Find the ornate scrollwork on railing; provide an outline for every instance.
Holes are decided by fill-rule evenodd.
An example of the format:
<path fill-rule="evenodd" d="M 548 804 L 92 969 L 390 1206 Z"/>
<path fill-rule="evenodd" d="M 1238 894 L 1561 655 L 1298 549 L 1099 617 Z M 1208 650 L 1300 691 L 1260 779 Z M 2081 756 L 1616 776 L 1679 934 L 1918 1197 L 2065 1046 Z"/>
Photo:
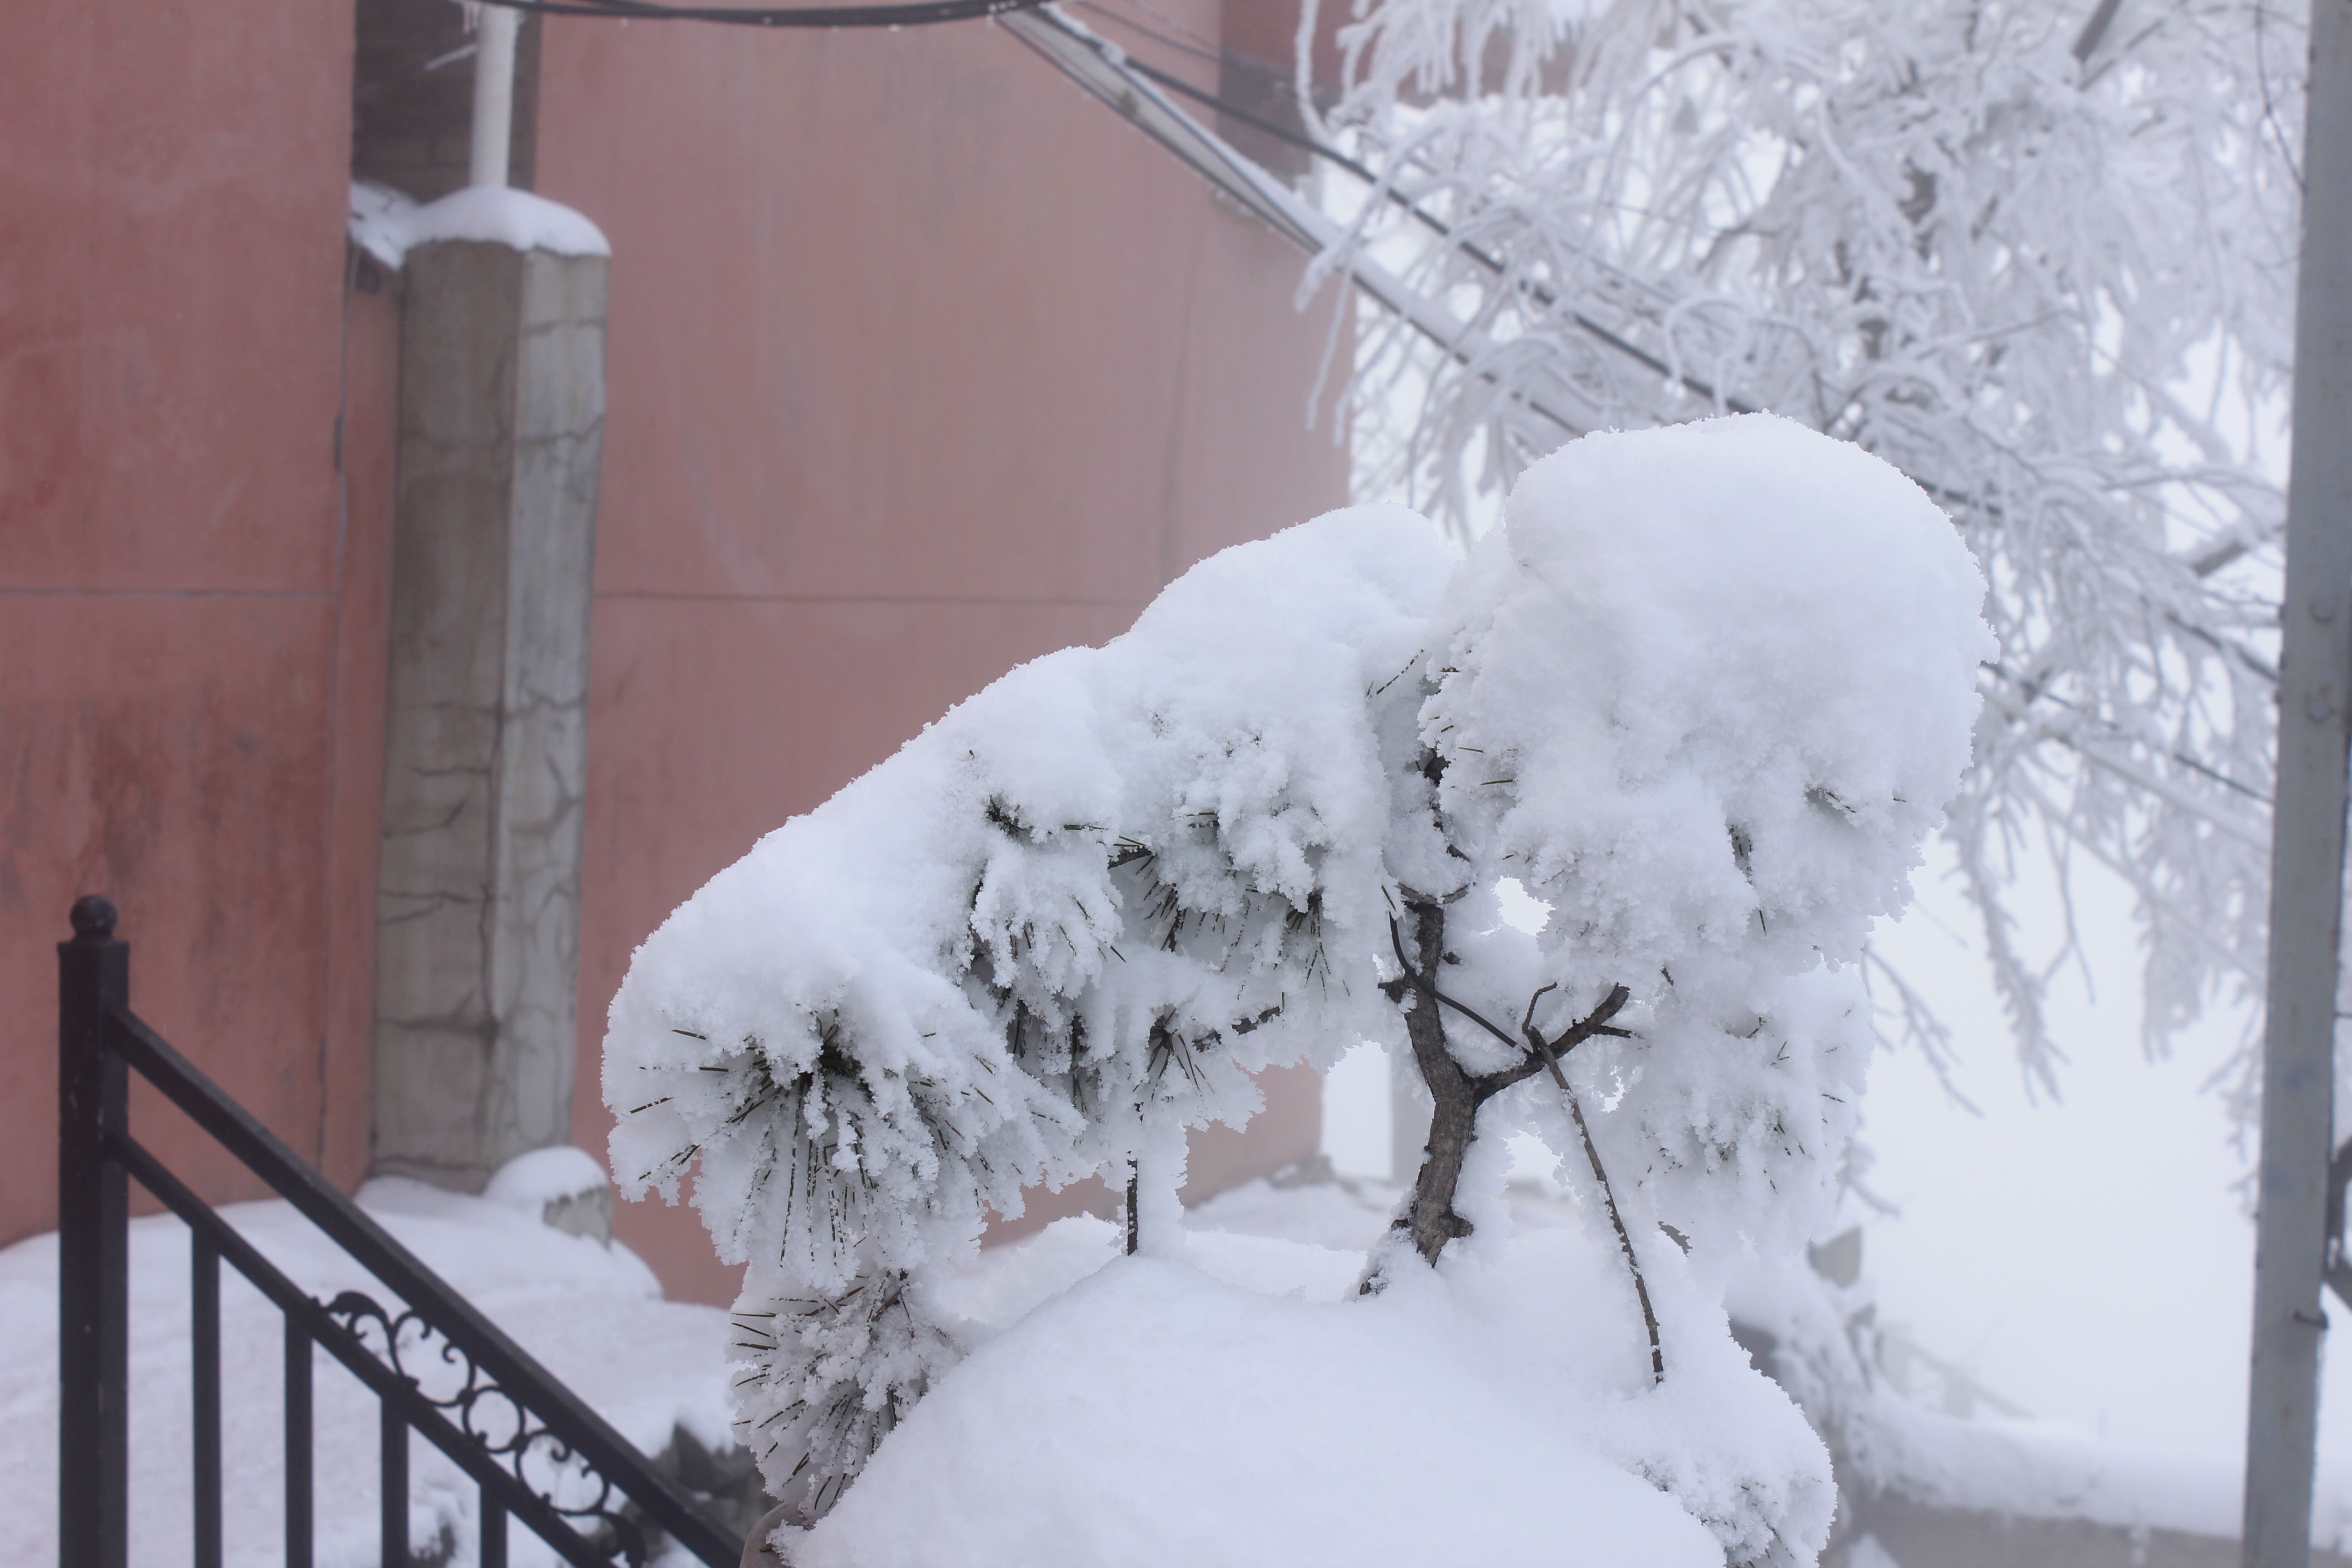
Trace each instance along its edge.
<path fill-rule="evenodd" d="M 475 1441 L 522 1489 L 574 1528 L 599 1553 L 644 1568 L 648 1549 L 640 1525 L 624 1511 L 628 1500 L 611 1481 L 535 1415 L 525 1399 L 482 1371 L 465 1348 L 413 1309 L 394 1314 L 362 1291 L 345 1290 L 324 1308 L 360 1345 L 416 1387 L 424 1400 L 444 1412 L 456 1428 Z"/>

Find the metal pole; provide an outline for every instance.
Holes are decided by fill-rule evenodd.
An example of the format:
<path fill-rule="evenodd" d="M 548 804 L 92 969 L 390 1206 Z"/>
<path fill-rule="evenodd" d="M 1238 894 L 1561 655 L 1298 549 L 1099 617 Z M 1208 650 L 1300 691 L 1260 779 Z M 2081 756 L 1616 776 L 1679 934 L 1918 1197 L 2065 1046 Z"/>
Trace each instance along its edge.
<path fill-rule="evenodd" d="M 75 939 L 59 943 L 59 1291 L 60 1335 L 59 1487 L 61 1568 L 125 1568 L 127 1542 L 127 1184 L 122 1165 L 106 1157 L 106 1137 L 126 1131 L 127 1074 L 121 1057 L 105 1048 L 105 1016 L 110 1005 L 127 1005 L 128 945 L 112 936 L 117 912 L 107 900 L 85 897 L 70 911 Z"/>
<path fill-rule="evenodd" d="M 2242 1560 L 2247 1568 L 2308 1568 L 2326 1242 L 2326 1177 L 2332 1147 L 2335 1018 L 2343 913 L 2347 742 L 2352 742 L 2352 0 L 2315 0 L 2313 5 L 2283 632 L 2278 778 L 2273 827 L 2253 1321 Z"/>
<path fill-rule="evenodd" d="M 484 5 L 478 23 L 469 158 L 469 184 L 504 187 L 509 184 L 513 85 L 520 13 L 502 5 Z"/>

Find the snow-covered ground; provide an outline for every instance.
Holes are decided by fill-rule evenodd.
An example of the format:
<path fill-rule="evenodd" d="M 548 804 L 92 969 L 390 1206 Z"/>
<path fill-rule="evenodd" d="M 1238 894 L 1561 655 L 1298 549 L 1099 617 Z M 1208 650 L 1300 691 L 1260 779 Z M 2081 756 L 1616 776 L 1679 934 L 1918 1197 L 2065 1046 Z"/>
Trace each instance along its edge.
<path fill-rule="evenodd" d="M 646 1450 L 657 1452 L 678 1426 L 714 1448 L 727 1440 L 723 1312 L 659 1300 L 651 1276 L 629 1252 L 551 1229 L 520 1209 L 394 1180 L 363 1188 L 362 1205 Z M 2232 1533 L 2237 1510 L 2236 1458 L 2225 1442 L 2183 1443 L 2172 1426 L 2111 1426 L 2104 1438 L 2070 1421 L 1955 1420 L 1921 1406 L 1891 1405 L 1892 1463 L 1954 1506 L 2008 1508 L 2207 1533 Z M 133 1224 L 133 1558 L 143 1566 L 187 1561 L 188 1511 L 185 1230 L 161 1216 Z M 1190 1228 L 1208 1236 L 1209 1273 L 1232 1288 L 1332 1301 L 1351 1288 L 1366 1248 L 1385 1226 L 1397 1193 L 1383 1181 L 1353 1180 L 1281 1186 L 1255 1182 L 1191 1210 Z M 45 1235 L 0 1252 L 0 1330 L 15 1352 L 0 1373 L 0 1533 L 10 1561 L 41 1568 L 55 1562 L 56 1244 Z M 232 1276 L 223 1293 L 229 1562 L 257 1564 L 279 1560 L 278 1317 Z M 352 1380 L 322 1356 L 318 1359 L 318 1497 L 321 1568 L 373 1563 L 376 1511 L 373 1405 Z M 1110 1226 L 1081 1218 L 982 1257 L 957 1284 L 959 1311 L 1003 1327 L 1098 1269 L 1117 1254 Z M 255 1203 L 223 1211 L 289 1275 L 316 1295 L 373 1285 L 281 1203 Z M 423 1543 L 448 1530 L 465 1562 L 471 1558 L 473 1492 L 421 1442 L 413 1443 L 412 1532 Z M 1525 1181 L 1513 1187 L 1512 1219 L 1522 1232 L 1579 1226 L 1575 1205 Z M 2333 1455 L 2323 1473 L 2319 1537 L 2342 1542 L 2352 1510 L 2352 1468 Z M 2027 1400 L 2070 1394 L 1979 1356 L 1973 1366 L 1995 1388 Z M 2097 1360 L 2063 1310 L 2052 1315 L 2042 1337 Z M 2104 1331 L 2135 1348 L 2150 1331 L 2106 1313 Z M 2160 1405 L 2170 1373 L 2115 1394 Z M 2193 1390 L 2198 1343 L 2179 1345 L 2195 1410 L 2211 1402 Z M 518 1565 L 546 1559 L 519 1529 L 510 1533 Z M 1769 1310 L 1770 1281 L 1747 1287 L 1748 1310 Z M 1978 1257 L 1973 1231 L 1958 1240 L 1964 1257 Z M 2040 1243 L 2027 1237 L 2020 1266 L 2035 1258 Z M 1900 1268 L 1907 1255 L 1888 1247 L 1880 1256 Z"/>
<path fill-rule="evenodd" d="M 1990 1410 L 1963 1420 L 1902 1396 L 1889 1385 L 1868 1407 L 1881 1479 L 1919 1499 L 1958 1508 L 2230 1536 L 2239 1529 L 2241 1455 L 2212 1443 L 2180 1443 L 2174 1429 L 2112 1431 L 2102 1437 L 2069 1421 L 2006 1417 Z M 1195 1226 L 1336 1247 L 1366 1247 L 1383 1225 L 1397 1189 L 1382 1182 L 1352 1180 L 1281 1190 L 1261 1181 L 1222 1195 L 1191 1212 Z M 1735 1278 L 1726 1297 L 1735 1317 L 1782 1331 L 1797 1316 L 1853 1308 L 1878 1292 L 1867 1279 L 1852 1292 L 1823 1291 L 1820 1282 L 1800 1271 Z M 2315 1540 L 2341 1546 L 2352 1534 L 2352 1465 L 2338 1459 L 2322 1468 Z M 1582 1224 L 1574 1205 L 1530 1179 L 1512 1186 L 1512 1219 L 1522 1231 Z"/>
<path fill-rule="evenodd" d="M 1365 1519 L 1328 1518 L 1311 1541 L 1285 1538 L 1307 1510 L 1297 1493 L 1257 1495 L 1245 1474 L 1216 1476 L 1215 1449 L 1178 1457 L 1141 1429 L 1140 1411 L 1199 1399 L 1233 1411 L 1239 1426 L 1194 1422 L 1213 1439 L 1260 1453 L 1270 1431 L 1317 1428 L 1325 1450 L 1346 1447 L 1349 1423 L 1386 1433 L 1387 1447 L 1426 1465 L 1410 1433 L 1387 1432 L 1378 1398 L 1359 1398 L 1361 1385 L 1412 1384 L 1412 1359 L 1391 1345 L 1380 1359 L 1339 1337 L 1307 1338 L 1262 1359 L 1255 1386 L 1213 1377 L 1214 1355 L 1192 1354 L 1198 1389 L 1159 1388 L 1120 1359 L 1185 1362 L 1180 1326 L 1151 1317 L 1145 1297 L 1216 1296 L 1218 1284 L 1289 1299 L 1301 1312 L 1349 1295 L 1367 1248 L 1387 1225 L 1398 1190 L 1383 1181 L 1350 1179 L 1285 1186 L 1257 1181 L 1192 1209 L 1189 1277 L 1176 1279 L 1160 1260 L 1120 1260 L 1113 1226 L 1080 1217 L 983 1256 L 955 1288 L 955 1307 L 977 1321 L 1008 1326 L 1035 1310 L 1031 1326 L 1055 1329 L 1058 1377 L 1101 1387 L 1101 1409 L 1075 1406 L 1095 1442 L 1133 1446 L 1132 1458 L 1213 1486 L 1219 1521 L 1262 1512 L 1267 1562 L 1433 1562 L 1410 1535 L 1416 1524 L 1481 1522 L 1492 1531 L 1512 1510 L 1426 1509 L 1411 1520 L 1370 1508 Z M 1979 1414 L 1965 1419 L 1906 1397 L 1884 1379 L 1843 1411 L 1849 1430 L 1864 1447 L 1865 1481 L 1938 1507 L 2223 1537 L 2235 1535 L 2240 1504 L 2238 1457 L 2211 1444 L 2180 1446 L 2165 1433 L 2095 1435 L 2072 1423 Z M 1028 1479 L 1030 1471 L 1105 1473 L 1101 1452 L 1060 1453 L 1051 1426 L 1032 1426 L 1056 1391 L 1005 1381 L 984 1346 L 936 1393 L 937 1415 L 963 1418 L 972 1393 L 1005 1440 L 983 1444 L 943 1419 L 908 1426 L 882 1454 L 836 1516 L 847 1526 L 795 1542 L 795 1562 L 918 1563 L 923 1526 L 891 1527 L 887 1504 L 986 1480 L 990 1497 L 1019 1496 L 1023 1508 L 974 1507 L 982 1523 L 1040 1531 L 1028 1560 L 1061 1563 L 1049 1543 L 1103 1523 L 1098 1513 Z M 1839 1323 L 1872 1295 L 1869 1282 L 1839 1292 L 1801 1269 L 1733 1279 L 1727 1297 L 1736 1318 L 1781 1337 L 1843 1338 Z M 1352 1401 L 1347 1422 L 1335 1425 L 1269 1394 L 1269 1368 L 1314 1382 L 1318 1358 L 1357 1353 L 1359 1374 L 1322 1380 Z M 1576 1205 L 1531 1181 L 1515 1183 L 1510 1204 L 1516 1242 L 1585 1227 Z M 1202 1498 L 1191 1485 L 1171 1490 L 1171 1512 L 1100 1562 L 1162 1562 L 1157 1543 L 1177 1538 L 1165 1561 L 1184 1561 L 1181 1533 Z M 2331 1462 L 2320 1475 L 2316 1540 L 2342 1550 L 2352 1518 L 2352 1467 Z M 1573 1441 L 1580 1415 L 1527 1352 L 1534 1337 L 1499 1333 L 1495 1341 Z M 1444 1450 L 1477 1449 L 1478 1421 L 1501 1419 L 1507 1401 L 1465 1413 L 1420 1390 L 1423 1413 L 1444 1410 Z M 1537 1546 L 1505 1532 L 1480 1544 L 1480 1562 L 1564 1562 L 1558 1536 Z M 1148 1355 L 1098 1339 L 1105 1320 L 1156 1323 Z M 1013 1542 L 960 1531 L 957 1562 L 996 1562 Z M 1664 1528 L 1625 1561 L 1667 1562 L 1676 1536 Z M 1577 1562 L 1616 1562 L 1605 1535 L 1579 1542 Z M 1618 1519 L 1610 1498 L 1583 1497 L 1581 1517 Z M 1412 1482 L 1394 1478 L 1358 1489 L 1380 1493 Z M 1193 1302 L 1205 1317 L 1221 1320 L 1218 1302 Z M 859 1552 L 828 1555 L 845 1536 Z M 1258 1328 L 1235 1318 L 1243 1338 Z"/>
<path fill-rule="evenodd" d="M 713 1451 L 730 1445 L 722 1311 L 662 1300 L 652 1272 L 626 1248 L 551 1228 L 531 1210 L 387 1177 L 361 1191 L 360 1205 L 648 1455 L 660 1453 L 679 1427 Z M 187 1228 L 168 1215 L 131 1224 L 130 1560 L 144 1568 L 168 1568 L 191 1560 L 190 1379 Z M 0 1559 L 28 1568 L 47 1568 L 57 1561 L 58 1240 L 52 1232 L 0 1250 L 0 1342 L 10 1348 L 0 1372 Z M 226 1563 L 257 1567 L 283 1562 L 282 1316 L 226 1265 L 221 1307 Z M 318 1568 L 372 1568 L 378 1561 L 377 1402 L 328 1354 L 313 1352 Z M 281 1201 L 231 1205 L 220 1212 L 282 1271 L 319 1300 L 352 1288 L 391 1305 L 393 1296 Z M 474 1562 L 477 1489 L 422 1438 L 411 1437 L 411 1540 L 420 1551 L 447 1536 L 460 1563 Z M 524 1528 L 509 1530 L 514 1568 L 555 1561 Z"/>
<path fill-rule="evenodd" d="M 1517 1226 L 1487 1226 L 1435 1269 L 1399 1271 L 1378 1296 L 1359 1296 L 1368 1244 L 1386 1228 L 1389 1194 L 1327 1186 L 1276 1190 L 1262 1181 L 1195 1209 L 1184 1235 L 1122 1258 L 1118 1227 L 1083 1215 L 985 1255 L 940 1291 L 967 1327 L 972 1349 L 886 1441 L 832 1515 L 785 1548 L 801 1568 L 1402 1568 L 1474 1563 L 1498 1568 L 1718 1568 L 1727 1560 L 1757 1561 L 1775 1535 L 1809 1562 L 1832 1518 L 1828 1458 L 1800 1415 L 1731 1342 L 1693 1263 L 1662 1242 L 1643 1260 L 1673 1373 L 1654 1387 L 1627 1271 L 1607 1227 L 1574 1224 L 1574 1211 L 1537 1213 Z"/>

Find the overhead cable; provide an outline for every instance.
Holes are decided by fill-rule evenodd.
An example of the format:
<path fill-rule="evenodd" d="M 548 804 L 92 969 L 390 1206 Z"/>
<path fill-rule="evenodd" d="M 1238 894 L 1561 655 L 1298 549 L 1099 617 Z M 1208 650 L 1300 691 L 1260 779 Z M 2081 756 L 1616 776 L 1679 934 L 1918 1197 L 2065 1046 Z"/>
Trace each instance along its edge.
<path fill-rule="evenodd" d="M 896 27 L 983 19 L 1034 7 L 1045 0 L 903 0 L 894 4 L 756 8 L 668 5 L 654 0 L 483 0 L 487 4 L 529 13 L 624 20 L 683 20 L 765 27 L 826 28 Z"/>

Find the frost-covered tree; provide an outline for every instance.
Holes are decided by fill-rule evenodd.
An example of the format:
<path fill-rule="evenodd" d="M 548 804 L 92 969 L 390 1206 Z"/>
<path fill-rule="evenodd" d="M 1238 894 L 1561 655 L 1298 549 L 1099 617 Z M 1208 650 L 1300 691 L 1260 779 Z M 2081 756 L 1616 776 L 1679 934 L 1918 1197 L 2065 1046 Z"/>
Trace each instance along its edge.
<path fill-rule="evenodd" d="M 1253 1071 L 1279 1062 L 1326 1065 L 1364 1037 L 1408 1045 L 1435 1108 L 1426 1163 L 1362 1283 L 1375 1299 L 1501 1216 L 1501 1128 L 1537 1131 L 1611 1237 L 1646 1325 L 1651 1378 L 1673 1381 L 1679 1350 L 1649 1298 L 1663 1247 L 1702 1259 L 1793 1251 L 1825 1213 L 1869 1052 L 1868 1010 L 1855 966 L 1871 921 L 1903 905 L 1910 871 L 1968 763 L 1977 664 L 1993 656 L 1978 572 L 1934 503 L 1884 462 L 1782 419 L 1749 416 L 1579 442 L 1524 475 L 1504 523 L 1464 556 L 1401 508 L 1356 508 L 1212 558 L 1169 587 L 1123 637 L 1030 663 L 963 704 L 815 812 L 783 826 L 682 906 L 640 951 L 613 1006 L 604 1083 L 623 1189 L 676 1194 L 686 1173 L 722 1257 L 751 1265 L 739 1307 L 741 1426 L 776 1495 L 822 1516 L 887 1434 L 966 1349 L 933 1287 L 975 1249 L 987 1210 L 1019 1214 L 1024 1186 L 1135 1170 L 1141 1248 L 1177 1247 L 1185 1128 L 1254 1111 Z M 1640 1464 L 1745 1563 L 1804 1561 L 1828 1527 L 1827 1472 L 1749 1485 L 1663 1449 Z M 1500 918 L 1507 881 L 1550 907 L 1532 934 Z"/>
<path fill-rule="evenodd" d="M 2002 654 L 1980 673 L 1988 720 L 1950 833 L 2031 1076 L 2047 1084 L 2058 1054 L 2041 1025 L 2041 968 L 2016 947 L 2004 885 L 2021 847 L 2105 862 L 2137 892 L 2147 943 L 2147 1020 L 2156 1036 L 2192 1016 L 2217 988 L 2259 986 L 2271 756 L 2283 397 L 2291 350 L 2305 11 L 2266 0 L 1359 0 L 1339 31 L 1345 78 L 1316 129 L 1377 168 L 1390 197 L 1363 204 L 1349 245 L 1373 247 L 1460 315 L 1459 354 L 1433 353 L 1394 322 L 1368 336 L 1355 393 L 1360 428 L 1414 399 L 1399 426 L 1371 439 L 1379 483 L 1464 523 L 1478 486 L 1497 488 L 1580 429 L 1672 422 L 1733 407 L 1769 408 L 1879 454 L 1929 489 L 1984 566 Z M 1347 265 L 1345 246 L 1318 259 L 1318 272 Z"/>

